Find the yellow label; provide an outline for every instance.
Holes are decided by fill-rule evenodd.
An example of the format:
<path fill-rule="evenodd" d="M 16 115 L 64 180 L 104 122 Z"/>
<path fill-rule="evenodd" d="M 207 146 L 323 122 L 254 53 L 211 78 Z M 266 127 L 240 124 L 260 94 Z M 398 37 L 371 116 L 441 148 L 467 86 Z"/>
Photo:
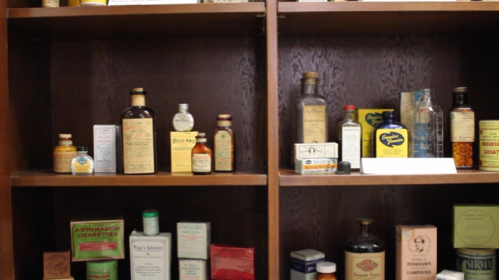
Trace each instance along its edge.
<path fill-rule="evenodd" d="M 378 129 L 375 136 L 376 146 L 376 157 L 381 158 L 408 158 L 408 134 L 406 129 Z"/>
<path fill-rule="evenodd" d="M 124 169 L 124 173 L 129 174 L 154 173 L 154 142 L 153 119 L 147 118 L 145 119 L 123 119 L 123 149 L 124 153 L 123 157 Z"/>
<path fill-rule="evenodd" d="M 225 131 L 218 131 L 215 136 L 214 146 L 215 152 L 215 171 L 232 171 L 232 138 L 229 132 Z"/>
<path fill-rule="evenodd" d="M 345 280 L 385 280 L 385 252 L 373 253 L 354 253 L 345 251 Z"/>
<path fill-rule="evenodd" d="M 362 125 L 362 157 L 373 157 L 372 149 L 373 149 L 372 135 L 376 126 L 382 123 L 382 112 L 387 111 L 393 111 L 393 109 L 357 109 L 357 117 L 358 122 Z"/>
<path fill-rule="evenodd" d="M 475 138 L 475 116 L 474 112 L 450 112 L 451 142 L 474 142 Z"/>
<path fill-rule="evenodd" d="M 303 137 L 304 143 L 325 143 L 327 135 L 326 134 L 326 109 L 325 105 L 305 105 L 303 109 Z"/>
<path fill-rule="evenodd" d="M 480 128 L 479 137 L 479 169 L 484 170 L 499 171 L 499 127 L 495 128 Z"/>
<path fill-rule="evenodd" d="M 170 135 L 171 159 L 171 172 L 192 172 L 191 159 L 191 155 L 192 149 L 196 143 L 196 139 L 197 131 L 192 131 L 190 132 L 171 132 Z"/>
<path fill-rule="evenodd" d="M 337 164 L 331 163 L 325 163 L 323 164 L 308 164 L 303 166 L 302 169 L 305 170 L 311 170 L 322 169 L 326 169 L 337 168 Z"/>
<path fill-rule="evenodd" d="M 82 5 L 107 5 L 107 0 L 81 0 Z"/>
<path fill-rule="evenodd" d="M 73 166 L 75 173 L 90 173 L 91 165 L 91 164 L 86 158 L 82 157 L 78 157 L 73 163 Z"/>
<path fill-rule="evenodd" d="M 211 156 L 208 154 L 193 154 L 192 157 L 192 172 L 211 172 Z"/>
<path fill-rule="evenodd" d="M 76 156 L 77 152 L 75 151 L 65 151 L 61 152 L 55 151 L 53 154 L 54 172 L 57 173 L 71 173 L 71 160 Z"/>

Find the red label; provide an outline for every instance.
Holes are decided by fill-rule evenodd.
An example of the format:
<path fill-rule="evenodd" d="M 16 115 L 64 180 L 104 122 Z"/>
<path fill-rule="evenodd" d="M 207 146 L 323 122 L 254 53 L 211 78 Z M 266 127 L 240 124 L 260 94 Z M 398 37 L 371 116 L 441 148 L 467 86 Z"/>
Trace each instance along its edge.
<path fill-rule="evenodd" d="M 117 242 L 95 242 L 91 243 L 82 243 L 78 244 L 79 247 L 79 251 L 99 251 L 112 250 L 116 250 L 117 248 Z"/>
<path fill-rule="evenodd" d="M 375 262 L 371 260 L 364 260 L 357 264 L 357 267 L 366 272 L 369 272 L 373 270 L 378 267 L 378 264 Z"/>

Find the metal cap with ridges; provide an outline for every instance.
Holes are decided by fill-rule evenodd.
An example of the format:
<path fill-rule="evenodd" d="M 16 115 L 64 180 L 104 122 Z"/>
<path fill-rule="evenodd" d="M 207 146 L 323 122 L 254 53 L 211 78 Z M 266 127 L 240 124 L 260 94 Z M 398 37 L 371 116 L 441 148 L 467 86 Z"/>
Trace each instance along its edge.
<path fill-rule="evenodd" d="M 301 77 L 306 78 L 317 78 L 317 72 L 305 72 L 301 75 L 304 75 Z"/>
<path fill-rule="evenodd" d="M 355 105 L 344 105 L 343 108 L 343 110 L 355 110 Z"/>
<path fill-rule="evenodd" d="M 158 211 L 154 209 L 146 209 L 148 210 L 144 210 L 142 214 L 143 217 L 157 217 L 158 215 Z"/>
<path fill-rule="evenodd" d="M 78 146 L 77 149 L 77 151 L 88 151 L 88 148 L 84 146 Z"/>

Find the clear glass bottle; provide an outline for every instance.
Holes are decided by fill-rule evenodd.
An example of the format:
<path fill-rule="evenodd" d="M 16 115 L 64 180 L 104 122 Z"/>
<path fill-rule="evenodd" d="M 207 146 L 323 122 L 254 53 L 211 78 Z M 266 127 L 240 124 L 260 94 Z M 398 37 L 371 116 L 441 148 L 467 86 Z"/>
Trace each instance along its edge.
<path fill-rule="evenodd" d="M 346 161 L 350 163 L 351 169 L 360 169 L 360 160 L 362 153 L 361 146 L 362 148 L 362 127 L 360 123 L 356 121 L 355 114 L 355 105 L 345 105 L 343 108 L 343 114 L 344 118 L 338 125 L 338 140 L 340 155 L 339 161 Z"/>
<path fill-rule="evenodd" d="M 453 89 L 453 103 L 449 113 L 450 135 L 452 146 L 452 153 L 456 168 L 473 168 L 473 146 L 475 139 L 475 114 L 468 102 L 468 91 L 466 87 L 457 87 Z"/>
<path fill-rule="evenodd" d="M 318 94 L 317 89 L 318 80 L 316 72 L 305 72 L 301 80 L 302 88 L 301 95 L 296 96 L 293 101 L 292 116 L 293 136 L 294 143 L 324 143 L 328 141 L 328 116 L 327 112 L 328 104 L 326 98 Z"/>
<path fill-rule="evenodd" d="M 372 219 L 364 218 L 359 218 L 357 221 L 359 225 L 359 234 L 348 240 L 345 249 L 345 280 L 362 280 L 366 279 L 375 280 L 384 280 L 385 276 L 385 245 L 379 238 L 371 234 L 371 227 Z"/>
<path fill-rule="evenodd" d="M 320 262 L 316 264 L 317 278 L 317 280 L 337 280 L 336 276 L 335 276 L 334 272 L 336 272 L 336 264 L 332 262 Z"/>
<path fill-rule="evenodd" d="M 77 150 L 76 146 L 73 145 L 72 136 L 71 134 L 59 134 L 58 142 L 58 146 L 55 147 L 53 153 L 53 173 L 71 173 L 71 160 L 76 156 Z"/>
<path fill-rule="evenodd" d="M 376 127 L 373 133 L 373 156 L 377 158 L 392 158 L 390 157 L 404 158 L 408 158 L 408 132 L 406 127 L 400 123 L 396 121 L 396 115 L 394 111 L 384 111 L 382 114 L 383 122 Z"/>
<path fill-rule="evenodd" d="M 194 125 L 194 119 L 192 115 L 188 110 L 188 104 L 179 104 L 179 112 L 174 116 L 173 121 L 173 126 L 176 131 L 182 132 L 186 132 L 191 131 Z"/>
<path fill-rule="evenodd" d="M 146 91 L 142 88 L 134 88 L 131 92 L 132 106 L 124 110 L 121 117 L 122 125 L 123 157 L 123 168 L 124 174 L 153 174 L 157 172 L 156 139 L 156 121 L 154 111 L 145 105 L 145 99 Z"/>
<path fill-rule="evenodd" d="M 192 173 L 196 175 L 207 175 L 211 174 L 212 166 L 212 152 L 210 148 L 207 144 L 207 140 L 204 132 L 199 132 L 196 138 L 196 144 L 193 148 L 191 153 L 192 165 Z"/>
<path fill-rule="evenodd" d="M 94 162 L 93 158 L 88 155 L 88 151 L 87 147 L 82 146 L 78 146 L 77 149 L 77 153 L 75 157 L 71 160 L 71 171 L 73 175 L 89 175 L 94 173 Z"/>
<path fill-rule="evenodd" d="M 217 127 L 214 134 L 214 153 L 215 157 L 214 161 L 215 163 L 214 170 L 216 171 L 231 172 L 235 171 L 235 136 L 234 132 L 231 127 L 232 125 L 232 118 L 230 114 L 219 114 L 217 120 Z"/>
<path fill-rule="evenodd" d="M 443 135 L 444 131 L 443 124 L 443 113 L 434 96 L 433 89 L 423 89 L 421 97 L 414 111 L 413 126 L 413 145 L 414 157 L 425 157 L 429 158 L 434 157 L 438 158 L 443 157 Z"/>

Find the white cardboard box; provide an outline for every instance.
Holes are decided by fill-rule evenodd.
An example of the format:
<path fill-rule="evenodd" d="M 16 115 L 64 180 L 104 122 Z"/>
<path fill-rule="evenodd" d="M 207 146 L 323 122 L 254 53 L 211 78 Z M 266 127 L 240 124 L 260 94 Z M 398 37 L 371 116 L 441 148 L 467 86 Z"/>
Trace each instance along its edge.
<path fill-rule="evenodd" d="M 316 263 L 325 261 L 325 254 L 319 251 L 312 249 L 303 250 L 291 252 L 290 258 L 291 266 L 291 280 L 316 280 Z"/>
<path fill-rule="evenodd" d="M 180 280 L 208 280 L 207 265 L 207 260 L 185 259 L 179 259 L 179 272 Z"/>
<path fill-rule="evenodd" d="M 94 169 L 96 173 L 101 172 L 117 172 L 117 153 L 118 155 L 117 146 L 117 125 L 94 125 L 93 130 L 93 135 L 94 139 L 93 143 L 94 153 L 93 157 L 94 161 Z"/>
<path fill-rule="evenodd" d="M 209 257 L 209 247 L 211 242 L 210 233 L 210 222 L 178 222 L 177 225 L 177 240 L 178 258 L 194 259 L 198 259 L 207 260 Z"/>
<path fill-rule="evenodd" d="M 133 231 L 130 236 L 130 256 L 131 278 L 133 280 L 170 280 L 171 252 L 171 241 L 172 243 L 171 233 L 160 233 L 154 236 L 146 236 L 141 232 Z"/>

